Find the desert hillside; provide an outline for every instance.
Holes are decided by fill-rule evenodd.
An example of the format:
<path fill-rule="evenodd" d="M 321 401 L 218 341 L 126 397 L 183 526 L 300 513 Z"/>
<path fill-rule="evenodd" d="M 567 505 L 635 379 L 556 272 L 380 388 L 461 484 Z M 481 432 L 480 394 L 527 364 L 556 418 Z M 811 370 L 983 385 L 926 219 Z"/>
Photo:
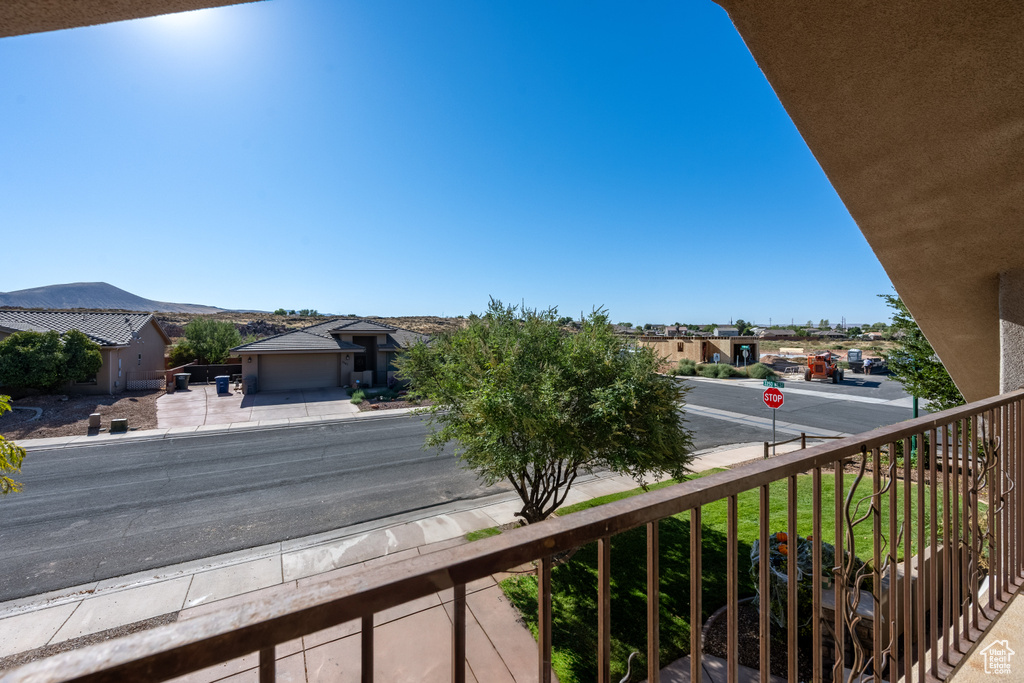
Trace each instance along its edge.
<path fill-rule="evenodd" d="M 204 313 L 216 313 L 222 310 L 217 307 L 193 304 L 184 304 L 156 301 L 141 297 L 104 282 L 92 282 L 88 283 L 67 283 L 0 293 L 0 308 L 51 309 L 75 309 L 161 312 Z"/>

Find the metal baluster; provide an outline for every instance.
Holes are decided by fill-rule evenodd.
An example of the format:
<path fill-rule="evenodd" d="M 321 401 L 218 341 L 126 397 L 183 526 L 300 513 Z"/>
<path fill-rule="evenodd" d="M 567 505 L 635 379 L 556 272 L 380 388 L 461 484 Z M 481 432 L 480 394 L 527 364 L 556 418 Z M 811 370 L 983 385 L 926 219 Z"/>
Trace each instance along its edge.
<path fill-rule="evenodd" d="M 738 683 L 738 500 L 736 495 L 732 495 L 728 497 L 727 532 L 727 665 L 727 677 L 728 683 Z"/>
<path fill-rule="evenodd" d="M 466 679 L 466 584 L 456 584 L 453 588 L 453 623 L 452 646 L 452 683 L 465 683 Z"/>
<path fill-rule="evenodd" d="M 690 510 L 690 645 L 691 667 L 691 681 L 703 681 L 700 635 L 703 627 L 702 602 L 702 522 L 701 508 L 698 506 Z"/>
<path fill-rule="evenodd" d="M 769 548 L 770 507 L 769 502 L 770 491 L 769 484 L 760 486 L 759 565 L 758 577 L 760 601 L 759 620 L 760 642 L 760 683 L 767 683 L 770 679 L 770 661 L 771 643 L 770 630 L 771 626 L 770 617 Z"/>
<path fill-rule="evenodd" d="M 538 564 L 538 646 L 539 650 L 538 663 L 538 682 L 543 683 L 551 683 L 551 635 L 552 613 L 551 588 L 551 571 L 552 559 L 550 555 L 539 559 Z"/>
<path fill-rule="evenodd" d="M 648 683 L 660 683 L 660 561 L 659 520 L 647 523 L 647 617 L 648 649 L 647 653 L 648 665 Z"/>
<path fill-rule="evenodd" d="M 598 683 L 610 683 L 610 624 L 610 582 L 611 540 L 610 536 L 598 539 L 598 640 L 597 665 Z"/>

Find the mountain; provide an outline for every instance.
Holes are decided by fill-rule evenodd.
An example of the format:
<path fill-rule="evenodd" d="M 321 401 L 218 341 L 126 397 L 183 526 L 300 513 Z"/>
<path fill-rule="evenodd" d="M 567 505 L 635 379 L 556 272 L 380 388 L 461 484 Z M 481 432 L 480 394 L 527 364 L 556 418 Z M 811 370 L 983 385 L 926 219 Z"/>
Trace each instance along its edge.
<path fill-rule="evenodd" d="M 191 313 L 198 314 L 223 312 L 225 309 L 202 305 L 170 303 L 144 299 L 105 282 L 60 284 L 3 293 L 0 291 L 0 308 L 15 307 L 34 309 L 110 309 L 134 311 Z"/>

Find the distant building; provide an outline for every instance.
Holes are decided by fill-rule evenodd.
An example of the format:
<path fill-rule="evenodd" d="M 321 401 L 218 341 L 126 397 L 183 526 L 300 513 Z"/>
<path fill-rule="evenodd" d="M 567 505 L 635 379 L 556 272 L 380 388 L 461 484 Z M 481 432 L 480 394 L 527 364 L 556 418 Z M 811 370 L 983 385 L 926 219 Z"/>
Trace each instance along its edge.
<path fill-rule="evenodd" d="M 739 336 L 739 328 L 732 326 L 716 326 L 712 332 L 712 336 L 719 337 L 730 337 Z"/>

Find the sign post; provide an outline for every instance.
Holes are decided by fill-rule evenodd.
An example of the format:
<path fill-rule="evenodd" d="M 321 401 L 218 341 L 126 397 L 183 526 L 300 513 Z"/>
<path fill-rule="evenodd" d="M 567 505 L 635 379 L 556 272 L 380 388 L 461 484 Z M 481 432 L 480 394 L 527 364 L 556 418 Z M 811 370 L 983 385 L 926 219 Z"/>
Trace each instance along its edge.
<path fill-rule="evenodd" d="M 772 450 L 772 455 L 775 456 L 776 426 L 776 410 L 784 404 L 784 396 L 782 392 L 774 386 L 770 386 L 763 392 L 763 400 L 765 404 L 773 410 L 773 427 Z M 783 384 L 779 383 L 773 382 L 773 384 Z M 764 384 L 768 384 L 767 379 Z"/>

